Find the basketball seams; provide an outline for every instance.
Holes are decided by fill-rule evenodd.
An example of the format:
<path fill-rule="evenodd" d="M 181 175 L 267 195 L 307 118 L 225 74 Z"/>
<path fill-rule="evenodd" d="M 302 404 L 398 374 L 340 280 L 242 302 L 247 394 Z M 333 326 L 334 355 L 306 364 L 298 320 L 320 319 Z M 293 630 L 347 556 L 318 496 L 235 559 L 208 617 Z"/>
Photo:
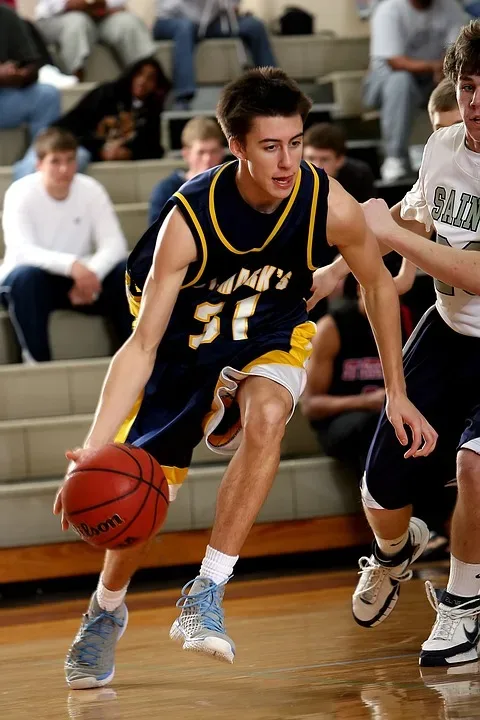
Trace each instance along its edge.
<path fill-rule="evenodd" d="M 141 484 L 147 487 L 143 498 L 138 497 L 138 504 L 133 517 L 128 518 L 129 512 L 121 526 L 117 526 L 117 531 L 112 535 L 109 530 L 103 542 L 100 537 L 91 543 L 99 547 L 105 546 L 115 549 L 112 544 L 119 539 L 118 549 L 122 548 L 122 537 L 128 538 L 130 528 L 132 533 L 132 544 L 145 540 L 153 536 L 158 522 L 160 495 L 165 505 L 164 513 L 168 510 L 169 498 L 163 491 L 163 486 L 167 481 L 162 468 L 145 449 L 134 446 L 125 446 L 115 443 L 111 443 L 107 446 L 117 454 L 117 460 L 112 459 L 112 464 L 121 467 L 122 463 L 118 458 L 118 450 L 132 459 L 139 476 L 111 467 L 78 467 L 68 477 L 73 479 L 77 473 L 92 473 L 116 475 L 135 481 L 133 487 L 121 495 L 90 506 L 81 508 L 67 513 L 67 517 L 71 517 L 74 525 L 78 516 L 87 515 L 111 506 L 114 511 L 115 506 L 125 500 L 129 503 L 135 502 L 133 496 L 140 491 Z M 85 494 L 93 501 L 95 493 L 95 479 L 87 487 Z M 137 525 L 139 536 L 135 536 L 134 525 Z M 143 521 L 141 518 L 142 513 L 147 513 Z M 117 509 L 118 514 L 122 515 L 122 509 Z M 152 497 L 152 490 L 156 490 L 156 494 Z M 145 531 L 150 525 L 148 536 Z M 79 518 L 78 523 L 82 522 L 84 518 Z M 150 511 L 150 522 L 147 516 Z M 112 477 L 111 483 L 116 484 Z M 93 518 L 90 522 L 96 522 Z M 158 474 L 158 485 L 156 482 Z M 137 452 L 140 458 L 136 457 Z"/>

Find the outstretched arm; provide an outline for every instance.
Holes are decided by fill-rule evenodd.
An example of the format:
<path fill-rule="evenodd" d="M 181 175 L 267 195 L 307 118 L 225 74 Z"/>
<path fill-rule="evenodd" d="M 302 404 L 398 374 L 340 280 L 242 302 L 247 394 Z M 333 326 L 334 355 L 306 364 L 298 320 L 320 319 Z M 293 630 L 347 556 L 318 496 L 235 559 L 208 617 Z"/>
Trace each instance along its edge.
<path fill-rule="evenodd" d="M 418 411 L 407 399 L 403 372 L 400 318 L 398 295 L 392 277 L 383 263 L 378 243 L 366 224 L 360 206 L 341 187 L 338 183 L 331 181 L 331 190 L 329 196 L 329 210 L 327 224 L 327 234 L 330 241 L 335 244 L 361 285 L 368 317 L 374 333 L 383 369 L 387 402 L 387 415 L 395 430 L 398 439 L 404 446 L 408 442 L 404 425 L 410 426 L 413 436 L 413 442 L 405 457 L 428 455 L 435 447 L 436 433 Z M 425 441 L 422 448 L 422 435 Z"/>
<path fill-rule="evenodd" d="M 375 199 L 367 202 L 363 207 L 367 223 L 380 241 L 384 243 L 431 276 L 447 284 L 475 294 L 480 294 L 480 257 L 475 253 L 467 253 L 463 250 L 432 242 L 395 223 L 387 206 L 384 201 Z"/>

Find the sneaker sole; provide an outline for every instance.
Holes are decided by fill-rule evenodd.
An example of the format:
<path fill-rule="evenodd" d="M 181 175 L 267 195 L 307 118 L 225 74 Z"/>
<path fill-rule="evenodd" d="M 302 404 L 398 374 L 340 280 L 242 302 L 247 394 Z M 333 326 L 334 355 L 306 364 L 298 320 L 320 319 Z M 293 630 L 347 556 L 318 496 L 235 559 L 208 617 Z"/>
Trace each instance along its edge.
<path fill-rule="evenodd" d="M 87 675 L 72 680 L 66 679 L 68 687 L 72 689 L 79 690 L 86 689 L 84 690 L 99 688 L 103 687 L 112 681 L 115 674 L 115 665 L 110 673 L 106 678 L 98 679 L 91 675 Z M 127 627 L 129 614 L 128 613 L 128 608 L 126 612 L 124 625 L 117 639 L 117 644 L 123 635 Z"/>
<path fill-rule="evenodd" d="M 442 667 L 456 665 L 461 665 L 476 662 L 479 660 L 477 648 L 472 648 L 472 650 L 456 655 L 447 658 L 437 654 L 432 653 L 425 654 L 421 653 L 419 657 L 419 665 L 423 667 Z"/>
<path fill-rule="evenodd" d="M 183 642 L 182 646 L 184 650 L 196 652 L 212 656 L 216 659 L 232 664 L 235 656 L 229 643 L 221 638 L 212 637 L 204 640 L 188 640 L 185 636 L 179 625 L 178 620 L 175 620 L 171 627 L 169 635 L 171 640 L 178 642 Z"/>
<path fill-rule="evenodd" d="M 388 597 L 382 608 L 372 620 L 362 620 L 356 617 L 352 607 L 352 614 L 355 621 L 360 626 L 369 628 L 378 626 L 381 623 L 390 615 L 397 603 L 400 592 L 400 584 L 399 584 Z M 419 545 L 417 550 L 412 557 L 409 567 L 418 559 L 421 557 L 429 541 L 428 528 L 424 541 Z M 417 523 L 413 522 L 417 527 L 421 527 Z M 412 522 L 416 518 L 412 518 Z"/>

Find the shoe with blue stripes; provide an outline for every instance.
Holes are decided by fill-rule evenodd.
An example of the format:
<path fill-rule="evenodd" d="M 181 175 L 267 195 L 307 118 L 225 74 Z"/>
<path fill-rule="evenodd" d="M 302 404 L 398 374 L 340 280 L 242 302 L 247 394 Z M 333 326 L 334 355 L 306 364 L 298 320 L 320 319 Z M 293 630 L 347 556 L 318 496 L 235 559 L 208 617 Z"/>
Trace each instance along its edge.
<path fill-rule="evenodd" d="M 114 657 L 116 645 L 126 629 L 128 621 L 128 611 L 125 603 L 115 610 L 110 612 L 100 608 L 95 593 L 91 599 L 87 613 L 83 617 L 80 628 L 68 652 L 65 663 L 65 672 L 67 684 L 73 689 L 88 689 L 102 687 L 106 685 L 113 679 L 115 671 L 115 661 Z"/>
<path fill-rule="evenodd" d="M 183 642 L 183 649 L 196 651 L 213 656 L 218 659 L 233 663 L 235 652 L 235 645 L 233 641 L 226 633 L 224 623 L 224 613 L 222 605 L 226 581 L 218 584 L 205 577 L 198 577 L 185 585 L 176 606 L 182 609 L 179 616 L 174 622 L 170 631 L 170 638 Z"/>

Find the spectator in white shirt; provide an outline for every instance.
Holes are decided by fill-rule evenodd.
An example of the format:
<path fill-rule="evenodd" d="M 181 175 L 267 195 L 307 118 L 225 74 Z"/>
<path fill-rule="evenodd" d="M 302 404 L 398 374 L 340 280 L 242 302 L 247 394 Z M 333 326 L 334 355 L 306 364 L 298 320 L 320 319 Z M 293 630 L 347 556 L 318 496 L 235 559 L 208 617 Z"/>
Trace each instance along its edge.
<path fill-rule="evenodd" d="M 76 140 L 69 132 L 58 128 L 50 128 L 39 135 L 35 143 L 38 160 L 38 171 L 13 183 L 4 196 L 3 228 L 6 250 L 4 263 L 0 268 L 0 293 L 9 312 L 26 360 L 41 362 L 51 360 L 48 332 L 49 315 L 56 309 L 72 309 L 89 314 L 104 315 L 110 319 L 120 344 L 130 335 L 131 321 L 124 286 L 125 261 L 127 254 L 127 244 L 110 200 L 103 186 L 93 178 L 76 173 Z"/>
<path fill-rule="evenodd" d="M 77 75 L 82 81 L 85 62 L 90 53 L 95 42 L 100 41 L 110 46 L 123 65 L 127 66 L 155 54 L 155 46 L 145 24 L 139 17 L 125 10 L 125 0 L 37 0 L 35 16 L 37 26 L 47 43 L 58 45 L 60 50 L 60 58 L 65 72 Z"/>

